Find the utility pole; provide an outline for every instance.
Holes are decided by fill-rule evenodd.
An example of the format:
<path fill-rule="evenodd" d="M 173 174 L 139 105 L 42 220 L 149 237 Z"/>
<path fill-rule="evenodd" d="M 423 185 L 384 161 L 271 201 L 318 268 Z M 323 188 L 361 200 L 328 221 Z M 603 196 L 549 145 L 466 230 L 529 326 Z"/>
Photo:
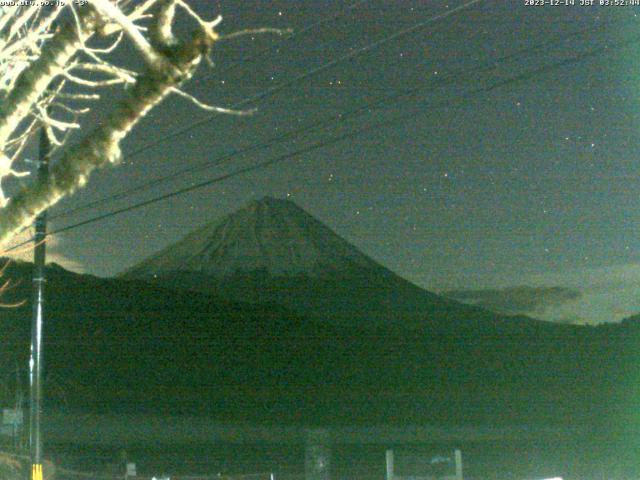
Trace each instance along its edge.
<path fill-rule="evenodd" d="M 46 254 L 47 214 L 46 209 L 36 217 L 34 243 L 33 300 L 30 357 L 30 436 L 31 480 L 43 480 L 42 444 L 41 433 L 42 389 L 42 348 L 44 313 L 45 262 Z M 41 127 L 39 142 L 39 157 L 37 171 L 37 182 L 46 184 L 49 174 L 49 162 L 50 144 L 45 129 Z"/>
<path fill-rule="evenodd" d="M 385 480 L 394 480 L 395 476 L 394 475 L 394 451 L 390 449 L 389 449 L 387 450 L 386 451 L 386 473 Z"/>

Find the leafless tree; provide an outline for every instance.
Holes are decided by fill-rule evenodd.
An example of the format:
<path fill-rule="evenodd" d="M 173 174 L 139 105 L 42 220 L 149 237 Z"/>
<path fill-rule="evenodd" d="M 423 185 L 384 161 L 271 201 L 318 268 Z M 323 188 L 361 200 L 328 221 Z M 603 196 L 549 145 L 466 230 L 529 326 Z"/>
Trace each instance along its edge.
<path fill-rule="evenodd" d="M 76 2 L 65 0 L 46 6 L 24 5 L 4 6 L 0 12 L 0 181 L 9 176 L 26 176 L 27 172 L 17 170 L 14 166 L 41 127 L 45 130 L 55 156 L 49 180 L 45 182 L 34 179 L 9 200 L 0 192 L 0 245 L 31 223 L 37 214 L 86 184 L 93 170 L 121 161 L 121 142 L 144 116 L 170 94 L 177 94 L 192 102 L 196 107 L 216 112 L 240 114 L 245 113 L 204 104 L 180 88 L 207 59 L 214 45 L 226 37 L 215 31 L 222 19 L 205 20 L 184 0 L 91 0 Z M 83 123 L 86 114 L 105 88 L 115 87 L 125 88 L 122 100 L 102 119 L 99 126 L 88 131 Z M 116 63 L 112 54 L 125 41 L 134 46 L 143 66 L 134 71 Z M 177 13 L 193 26 L 193 34 L 183 39 L 174 33 Z"/>

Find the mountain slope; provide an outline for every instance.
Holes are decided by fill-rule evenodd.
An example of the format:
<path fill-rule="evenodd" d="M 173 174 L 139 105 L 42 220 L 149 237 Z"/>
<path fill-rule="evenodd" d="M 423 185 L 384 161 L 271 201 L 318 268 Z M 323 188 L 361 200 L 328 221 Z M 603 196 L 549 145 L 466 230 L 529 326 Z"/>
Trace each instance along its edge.
<path fill-rule="evenodd" d="M 295 391 L 299 404 L 315 403 L 317 410 L 352 417 L 362 410 L 370 417 L 389 419 L 389 413 L 398 410 L 405 419 L 437 418 L 449 421 L 503 421 L 544 419 L 560 422 L 592 418 L 597 410 L 602 418 L 627 412 L 625 405 L 636 401 L 629 393 L 630 379 L 635 379 L 632 366 L 639 360 L 635 347 L 638 343 L 636 323 L 595 329 L 537 321 L 523 316 L 506 316 L 444 298 L 413 285 L 371 259 L 290 201 L 265 198 L 193 233 L 124 273 L 123 278 L 148 281 L 153 285 L 204 292 L 256 305 L 277 304 L 293 311 L 303 320 L 301 341 L 307 342 L 308 368 L 304 392 L 313 392 L 311 396 Z"/>
<path fill-rule="evenodd" d="M 523 317 L 507 317 L 445 299 L 414 286 L 368 258 L 290 202 L 266 199 L 203 229 L 128 272 L 123 278 L 103 279 L 49 267 L 46 288 L 45 359 L 49 407 L 95 411 L 203 414 L 221 419 L 322 424 L 384 423 L 511 424 L 573 423 L 605 426 L 614 416 L 624 425 L 640 407 L 635 390 L 640 353 L 640 322 L 632 320 L 599 328 L 552 324 Z M 20 308 L 0 310 L 0 373 L 12 379 L 15 363 L 27 366 L 30 308 L 28 302 Z M 3 301 L 30 300 L 31 265 L 16 263 L 5 274 L 20 284 Z"/>
<path fill-rule="evenodd" d="M 292 202 L 267 197 L 259 201 L 250 202 L 245 208 L 201 228 L 188 235 L 182 240 L 126 272 L 131 276 L 141 276 L 182 271 L 193 272 L 220 279 L 239 274 L 262 271 L 272 277 L 304 275 L 311 277 L 320 277 L 337 272 L 353 270 L 377 270 L 381 267 Z"/>
<path fill-rule="evenodd" d="M 47 272 L 44 348 L 47 408 L 105 412 L 142 412 L 207 415 L 226 421 L 244 421 L 349 424 L 357 423 L 532 424 L 606 424 L 613 418 L 626 419 L 639 408 L 635 387 L 640 356 L 640 323 L 636 320 L 597 328 L 536 322 L 494 323 L 502 328 L 472 319 L 448 331 L 426 328 L 410 331 L 382 325 L 367 329 L 342 326 L 298 316 L 280 307 L 232 302 L 204 293 L 168 289 L 136 280 L 104 279 L 69 272 L 53 266 Z M 15 364 L 27 366 L 30 308 L 28 300 L 24 307 L 0 310 L 0 374 L 13 379 Z M 20 284 L 4 301 L 29 299 L 31 264 L 13 264 L 5 275 Z"/>
<path fill-rule="evenodd" d="M 527 318 L 509 319 L 428 292 L 405 280 L 365 255 L 326 226 L 292 202 L 267 197 L 203 227 L 123 273 L 122 278 L 142 279 L 162 285 L 214 293 L 226 298 L 257 303 L 275 303 L 292 309 L 299 314 L 351 326 L 397 325 L 407 327 L 439 326 L 445 328 L 453 322 L 483 321 L 491 324 L 507 322 L 530 322 Z"/>

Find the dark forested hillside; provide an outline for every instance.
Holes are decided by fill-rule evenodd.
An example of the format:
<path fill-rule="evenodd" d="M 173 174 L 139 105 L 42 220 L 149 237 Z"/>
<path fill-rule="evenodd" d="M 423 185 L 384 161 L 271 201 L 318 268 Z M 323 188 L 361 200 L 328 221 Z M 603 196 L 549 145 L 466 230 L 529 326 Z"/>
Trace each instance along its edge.
<path fill-rule="evenodd" d="M 467 319 L 455 314 L 452 321 L 428 321 L 416 326 L 381 325 L 345 326 L 306 318 L 277 305 L 236 303 L 203 293 L 162 288 L 139 281 L 97 278 L 75 274 L 54 266 L 48 271 L 45 341 L 47 408 L 92 411 L 147 411 L 210 415 L 228 420 L 347 423 L 580 423 L 587 418 L 605 426 L 614 417 L 632 421 L 639 358 L 640 322 L 634 318 L 617 325 L 594 327 L 559 325 L 517 317 L 501 317 L 475 308 Z M 27 366 L 30 306 L 2 310 L 0 324 L 4 340 L 1 353 L 8 376 L 16 363 Z M 4 275 L 20 283 L 6 300 L 29 299 L 29 264 L 13 264 Z"/>

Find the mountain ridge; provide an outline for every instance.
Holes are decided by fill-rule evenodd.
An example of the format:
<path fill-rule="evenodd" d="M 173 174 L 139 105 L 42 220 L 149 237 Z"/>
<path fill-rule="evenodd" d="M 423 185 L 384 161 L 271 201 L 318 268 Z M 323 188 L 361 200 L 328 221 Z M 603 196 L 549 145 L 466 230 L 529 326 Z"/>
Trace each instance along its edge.
<path fill-rule="evenodd" d="M 256 303 L 273 303 L 282 305 L 302 315 L 310 315 L 342 324 L 378 324 L 402 322 L 411 326 L 424 324 L 424 313 L 434 309 L 439 311 L 457 309 L 468 314 L 479 309 L 444 298 L 420 288 L 370 258 L 317 219 L 291 201 L 265 197 L 187 234 L 184 238 L 125 271 L 119 278 L 136 278 L 170 286 L 215 293 L 224 297 Z"/>
<path fill-rule="evenodd" d="M 599 412 L 604 426 L 612 415 L 625 419 L 639 408 L 633 386 L 640 348 L 640 321 L 634 318 L 622 324 L 597 327 L 558 325 L 540 321 L 493 316 L 481 311 L 461 321 L 427 323 L 410 330 L 379 322 L 374 328 L 336 324 L 293 313 L 282 306 L 234 302 L 211 294 L 173 289 L 140 280 L 104 279 L 49 267 L 45 292 L 47 313 L 44 338 L 49 406 L 96 412 L 163 412 L 210 415 L 233 421 L 408 424 L 419 423 L 465 424 L 558 423 L 582 424 Z M 27 300 L 24 306 L 3 311 L 0 322 L 3 337 L 0 353 L 4 365 L 27 365 L 29 344 L 30 282 L 32 264 L 12 264 L 5 273 L 18 285 L 4 301 Z"/>
<path fill-rule="evenodd" d="M 304 214 L 298 222 L 277 220 L 289 207 L 274 212 L 256 207 L 248 217 L 239 217 L 226 230 L 214 222 L 210 227 L 221 238 L 211 239 L 195 231 L 201 250 L 184 241 L 178 255 L 152 257 L 167 269 L 109 279 L 75 274 L 51 267 L 45 292 L 49 319 L 45 327 L 48 372 L 69 388 L 69 405 L 100 411 L 153 411 L 213 414 L 225 419 L 309 423 L 445 423 L 449 424 L 580 423 L 601 417 L 603 426 L 613 415 L 626 422 L 638 408 L 634 387 L 639 358 L 640 322 L 633 318 L 623 324 L 594 327 L 555 324 L 520 316 L 505 316 L 443 298 L 417 287 L 367 257 L 353 252 L 351 246 Z M 280 266 L 284 257 L 278 254 L 272 264 L 255 257 L 244 264 L 264 269 L 239 271 L 224 265 L 218 272 L 233 272 L 222 278 L 207 274 L 207 270 L 175 272 L 181 258 L 199 267 L 196 254 L 211 251 L 213 268 L 221 258 L 244 251 L 259 254 L 293 229 L 289 246 L 300 252 L 312 251 L 322 268 L 305 261 L 288 270 L 268 270 Z M 30 304 L 22 307 L 4 312 L 0 324 L 6 342 L 0 343 L 0 356 L 27 365 Z M 6 275 L 22 282 L 7 300 L 30 299 L 30 264 L 15 264 Z M 268 216 L 258 229 L 242 230 L 242 218 L 258 221 Z M 310 231 L 330 236 L 329 241 L 299 238 Z M 268 242 L 255 237 L 268 232 Z M 340 254 L 332 258 L 334 245 Z"/>
<path fill-rule="evenodd" d="M 356 267 L 376 270 L 382 266 L 369 258 L 318 220 L 291 201 L 268 197 L 248 203 L 245 207 L 209 223 L 187 235 L 183 239 L 153 255 L 146 260 L 123 272 L 123 276 L 138 276 L 145 273 L 145 269 L 154 269 L 156 274 L 169 271 L 191 271 L 222 279 L 233 274 L 264 270 L 271 276 L 303 274 L 310 276 L 320 276 L 326 272 L 345 270 Z"/>

